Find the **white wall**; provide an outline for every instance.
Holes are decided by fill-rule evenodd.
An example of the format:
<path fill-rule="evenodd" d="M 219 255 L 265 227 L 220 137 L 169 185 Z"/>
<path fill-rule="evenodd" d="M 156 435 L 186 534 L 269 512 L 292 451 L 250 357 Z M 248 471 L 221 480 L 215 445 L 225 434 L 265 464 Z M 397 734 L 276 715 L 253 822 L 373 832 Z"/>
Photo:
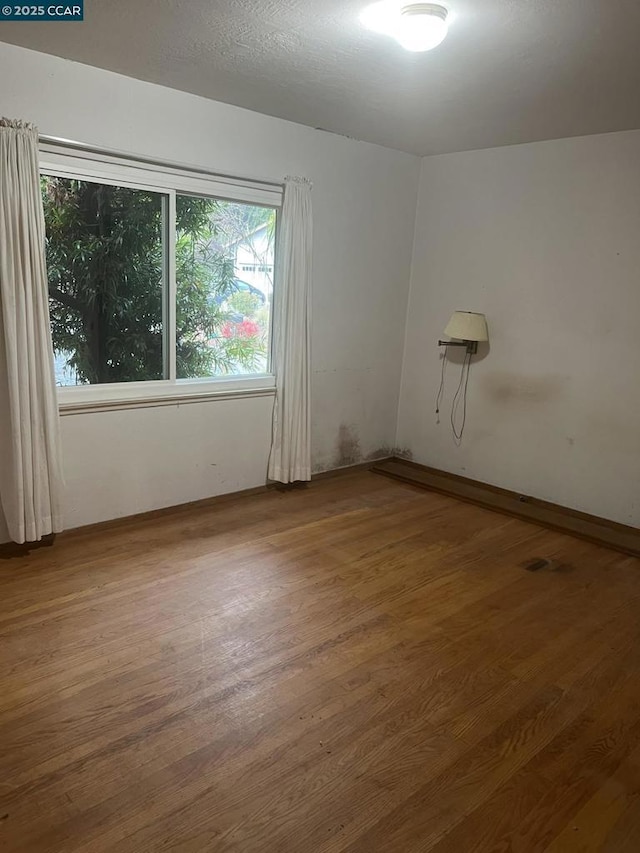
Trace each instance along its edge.
<path fill-rule="evenodd" d="M 278 180 L 291 173 L 312 178 L 315 225 L 313 323 L 313 469 L 327 469 L 378 454 L 394 442 L 419 164 L 416 157 L 359 142 L 5 44 L 0 44 L 1 114 L 36 122 L 41 133 L 247 177 Z M 62 422 L 67 481 L 66 520 L 70 527 L 258 485 L 264 482 L 270 436 L 271 401 L 263 398 L 65 417 Z"/>
<path fill-rule="evenodd" d="M 413 460 L 636 526 L 640 524 L 640 169 L 640 131 L 635 131 L 426 158 L 422 163 L 397 441 L 413 453 Z M 461 448 L 453 443 L 448 418 L 459 367 L 450 363 L 441 423 L 436 425 L 434 405 L 440 378 L 437 341 L 454 309 L 486 312 L 490 331 L 490 352 L 472 366 L 466 431 Z"/>

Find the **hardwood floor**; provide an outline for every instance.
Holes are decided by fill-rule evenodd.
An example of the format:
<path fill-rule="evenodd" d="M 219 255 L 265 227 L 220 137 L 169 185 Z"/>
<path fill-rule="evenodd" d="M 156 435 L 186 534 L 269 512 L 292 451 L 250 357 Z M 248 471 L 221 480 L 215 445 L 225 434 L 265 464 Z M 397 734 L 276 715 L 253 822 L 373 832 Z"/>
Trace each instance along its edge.
<path fill-rule="evenodd" d="M 204 851 L 246 853 L 458 853 L 481 851 L 638 853 L 640 843 L 640 560 L 362 471 L 286 493 L 272 492 L 62 537 L 53 547 L 0 563 L 0 849 L 9 853 Z M 522 565 L 537 558 L 549 558 L 555 567 L 529 572 Z"/>

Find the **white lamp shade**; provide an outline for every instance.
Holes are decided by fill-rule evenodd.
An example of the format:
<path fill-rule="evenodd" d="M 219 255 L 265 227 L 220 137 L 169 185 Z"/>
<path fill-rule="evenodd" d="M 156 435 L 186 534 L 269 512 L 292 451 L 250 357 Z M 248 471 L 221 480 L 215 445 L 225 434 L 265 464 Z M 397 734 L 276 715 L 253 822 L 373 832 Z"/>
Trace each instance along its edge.
<path fill-rule="evenodd" d="M 467 341 L 488 341 L 488 329 L 485 315 L 480 313 L 455 311 L 445 329 L 445 334 L 452 338 Z"/>

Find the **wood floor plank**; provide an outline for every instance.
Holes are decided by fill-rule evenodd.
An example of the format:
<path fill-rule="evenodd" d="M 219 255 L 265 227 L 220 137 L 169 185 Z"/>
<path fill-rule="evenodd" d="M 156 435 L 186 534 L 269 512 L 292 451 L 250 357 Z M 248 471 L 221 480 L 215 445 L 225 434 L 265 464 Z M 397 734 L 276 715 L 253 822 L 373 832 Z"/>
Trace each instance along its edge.
<path fill-rule="evenodd" d="M 0 849 L 9 853 L 152 853 L 169 850 L 198 853 L 465 853 L 484 851 L 633 853 L 640 845 L 640 560 L 363 471 L 290 492 L 267 492 L 63 535 L 54 546 L 0 564 Z M 535 558 L 548 561 L 544 570 L 529 573 L 523 566 Z"/>

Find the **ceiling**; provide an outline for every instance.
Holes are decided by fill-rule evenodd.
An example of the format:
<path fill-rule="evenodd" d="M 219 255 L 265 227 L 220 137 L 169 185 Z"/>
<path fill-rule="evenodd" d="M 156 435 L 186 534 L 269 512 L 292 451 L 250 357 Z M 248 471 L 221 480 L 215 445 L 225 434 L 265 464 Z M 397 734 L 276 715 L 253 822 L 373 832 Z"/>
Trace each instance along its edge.
<path fill-rule="evenodd" d="M 390 38 L 362 29 L 358 16 L 366 0 L 96 0 L 85 0 L 84 23 L 48 23 L 26 22 L 0 24 L 1 40 L 348 136 L 423 155 L 635 128 L 640 128 L 640 4 L 635 0 L 441 0 L 451 11 L 450 35 L 436 50 L 418 55 L 406 52 Z"/>

